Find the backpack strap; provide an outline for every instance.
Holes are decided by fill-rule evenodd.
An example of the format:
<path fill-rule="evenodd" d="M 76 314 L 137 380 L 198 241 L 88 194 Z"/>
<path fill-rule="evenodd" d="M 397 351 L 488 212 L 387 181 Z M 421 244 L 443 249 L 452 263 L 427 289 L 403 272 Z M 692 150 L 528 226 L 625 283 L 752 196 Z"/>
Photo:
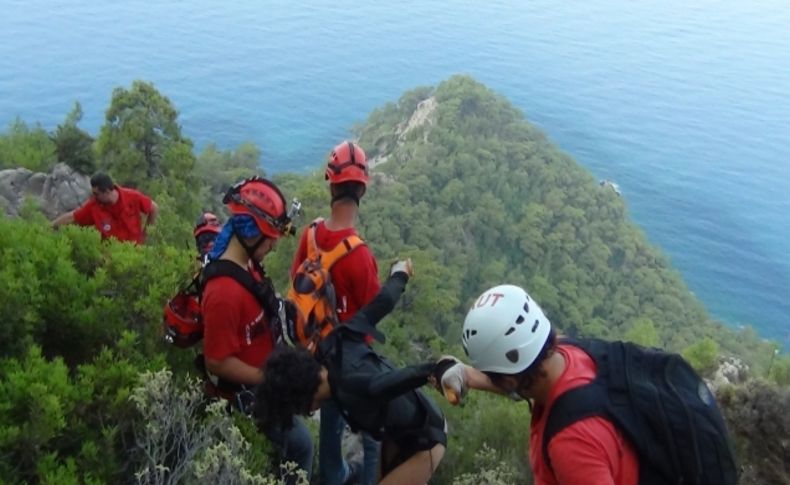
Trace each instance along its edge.
<path fill-rule="evenodd" d="M 203 268 L 201 278 L 201 289 L 211 279 L 222 276 L 227 276 L 232 278 L 253 295 L 264 310 L 270 322 L 270 327 L 276 337 L 281 332 L 279 318 L 280 300 L 277 296 L 270 278 L 265 273 L 260 264 L 255 263 L 254 268 L 261 276 L 261 281 L 257 281 L 246 269 L 231 261 L 219 259 L 213 260 Z"/>
<path fill-rule="evenodd" d="M 248 271 L 232 261 L 220 259 L 211 261 L 202 271 L 201 276 L 203 287 L 211 279 L 224 276 L 231 277 L 246 289 L 250 293 L 257 297 L 258 283 L 252 275 Z"/>
<path fill-rule="evenodd" d="M 178 292 L 190 295 L 194 295 L 199 297 L 202 287 L 201 281 L 202 277 L 201 275 L 202 271 L 198 271 L 193 277 L 191 281 L 187 285 L 182 287 Z"/>
<path fill-rule="evenodd" d="M 308 260 L 316 260 L 320 252 L 316 240 L 316 233 L 318 224 L 324 220 L 319 217 L 309 225 L 307 229 L 307 234 L 306 255 Z"/>
<path fill-rule="evenodd" d="M 317 226 L 324 219 L 317 219 L 308 227 L 307 242 L 307 259 L 314 261 L 320 259 L 322 268 L 328 271 L 336 262 L 361 245 L 365 244 L 363 240 L 357 235 L 351 235 L 345 238 L 341 241 L 332 249 L 328 251 L 323 251 L 317 246 L 316 238 Z"/>
<path fill-rule="evenodd" d="M 543 433 L 542 450 L 545 462 L 549 469 L 553 471 L 548 449 L 551 441 L 559 432 L 580 420 L 595 416 L 609 418 L 605 409 L 606 395 L 606 389 L 593 382 L 570 390 L 559 396 L 552 405 Z"/>
<path fill-rule="evenodd" d="M 345 238 L 331 250 L 322 254 L 321 257 L 321 264 L 327 271 L 339 260 L 358 247 L 364 244 L 364 242 L 358 235 L 352 235 Z"/>
<path fill-rule="evenodd" d="M 597 339 L 584 339 L 560 338 L 559 343 L 579 348 L 589 355 L 596 365 L 596 378 L 591 382 L 563 393 L 552 404 L 543 433 L 542 451 L 547 468 L 552 469 L 548 448 L 550 442 L 560 431 L 581 420 L 591 417 L 603 417 L 617 427 L 617 423 L 610 414 L 610 403 L 621 403 L 628 405 L 628 399 L 625 372 L 612 372 L 612 369 L 623 369 L 624 361 L 620 351 L 612 351 L 612 346 L 620 342 L 608 342 Z"/>

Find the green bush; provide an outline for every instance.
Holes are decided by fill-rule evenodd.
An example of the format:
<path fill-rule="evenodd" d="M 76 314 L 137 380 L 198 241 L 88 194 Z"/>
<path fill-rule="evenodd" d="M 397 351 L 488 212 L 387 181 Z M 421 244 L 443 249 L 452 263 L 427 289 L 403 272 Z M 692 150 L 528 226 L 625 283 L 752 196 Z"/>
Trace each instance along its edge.
<path fill-rule="evenodd" d="M 0 170 L 12 168 L 25 168 L 37 172 L 47 172 L 53 167 L 57 160 L 55 152 L 56 148 L 48 133 L 38 124 L 31 127 L 18 118 L 9 125 L 7 133 L 0 133 Z"/>

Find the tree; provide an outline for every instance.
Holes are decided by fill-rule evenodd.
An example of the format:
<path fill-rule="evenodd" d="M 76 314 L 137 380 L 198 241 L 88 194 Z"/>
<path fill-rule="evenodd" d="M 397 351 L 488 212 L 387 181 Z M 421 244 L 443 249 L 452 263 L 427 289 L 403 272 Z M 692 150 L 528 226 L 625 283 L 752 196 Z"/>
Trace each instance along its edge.
<path fill-rule="evenodd" d="M 110 171 L 120 182 L 144 187 L 149 180 L 160 179 L 172 174 L 178 177 L 189 175 L 194 165 L 194 156 L 191 151 L 192 143 L 189 139 L 183 137 L 177 119 L 178 113 L 169 99 L 158 92 L 153 84 L 137 80 L 133 82 L 131 89 L 117 88 L 113 91 L 111 104 L 106 113 L 105 121 L 97 141 L 97 150 L 102 166 Z M 173 170 L 173 160 L 168 158 L 168 152 L 179 153 L 178 171 Z"/>
<path fill-rule="evenodd" d="M 55 146 L 55 150 L 58 162 L 66 164 L 78 171 L 85 174 L 90 174 L 95 171 L 96 167 L 93 145 L 94 140 L 92 136 L 77 126 L 83 115 L 82 109 L 79 102 L 75 102 L 74 106 L 63 122 L 49 135 Z"/>
<path fill-rule="evenodd" d="M 23 167 L 33 171 L 44 172 L 49 171 L 56 161 L 55 152 L 55 147 L 46 131 L 38 124 L 31 127 L 17 117 L 9 126 L 7 133 L 0 134 L 0 169 Z"/>
<path fill-rule="evenodd" d="M 266 176 L 261 164 L 261 149 L 251 142 L 241 143 L 235 150 L 220 150 L 215 144 L 209 144 L 197 157 L 195 168 L 197 176 L 203 185 L 209 188 L 209 193 L 218 200 L 227 188 L 241 179 L 255 175 Z"/>
<path fill-rule="evenodd" d="M 655 327 L 649 318 L 637 318 L 634 322 L 629 330 L 625 333 L 624 338 L 628 340 L 643 346 L 650 347 L 658 346 L 659 340 Z"/>
<path fill-rule="evenodd" d="M 698 342 L 687 347 L 682 353 L 683 357 L 700 373 L 705 374 L 712 372 L 715 368 L 718 362 L 719 350 L 718 344 L 710 338 L 704 338 Z"/>

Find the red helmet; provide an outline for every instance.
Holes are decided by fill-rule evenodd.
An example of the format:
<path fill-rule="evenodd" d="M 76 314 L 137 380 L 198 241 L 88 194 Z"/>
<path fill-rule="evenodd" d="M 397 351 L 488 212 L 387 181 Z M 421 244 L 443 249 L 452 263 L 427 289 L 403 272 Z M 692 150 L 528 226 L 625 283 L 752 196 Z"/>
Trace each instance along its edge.
<path fill-rule="evenodd" d="M 242 181 L 231 187 L 225 195 L 223 201 L 233 215 L 245 214 L 253 217 L 260 231 L 267 237 L 278 238 L 288 231 L 290 227 L 290 219 L 286 213 L 286 201 L 279 189 L 269 180 L 256 176 Z"/>
<path fill-rule="evenodd" d="M 221 224 L 217 216 L 210 212 L 206 212 L 197 219 L 193 232 L 193 236 L 196 238 L 200 235 L 206 233 L 213 233 L 218 234 L 221 230 Z"/>
<path fill-rule="evenodd" d="M 325 175 L 325 179 L 334 184 L 351 181 L 360 182 L 366 186 L 369 179 L 368 172 L 368 166 L 365 153 L 360 146 L 352 142 L 344 141 L 333 149 L 330 155 Z"/>
<path fill-rule="evenodd" d="M 201 320 L 200 303 L 197 295 L 189 290 L 181 291 L 164 305 L 164 315 L 163 324 L 165 341 L 182 348 L 190 347 L 202 339 L 203 335 L 203 326 Z"/>

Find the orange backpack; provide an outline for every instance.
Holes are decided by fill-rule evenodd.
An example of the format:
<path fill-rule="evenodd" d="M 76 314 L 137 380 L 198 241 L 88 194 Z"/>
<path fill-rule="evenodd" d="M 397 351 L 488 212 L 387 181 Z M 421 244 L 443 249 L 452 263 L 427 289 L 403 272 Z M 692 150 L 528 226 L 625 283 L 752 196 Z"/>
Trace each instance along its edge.
<path fill-rule="evenodd" d="M 295 306 L 295 315 L 283 335 L 293 345 L 299 345 L 314 353 L 318 343 L 332 331 L 339 323 L 336 306 L 337 302 L 334 286 L 331 280 L 330 270 L 335 263 L 365 242 L 358 235 L 352 235 L 344 239 L 329 251 L 322 251 L 318 246 L 315 239 L 317 225 L 320 219 L 313 222 L 307 229 L 307 257 L 300 265 L 295 274 L 287 297 Z"/>

